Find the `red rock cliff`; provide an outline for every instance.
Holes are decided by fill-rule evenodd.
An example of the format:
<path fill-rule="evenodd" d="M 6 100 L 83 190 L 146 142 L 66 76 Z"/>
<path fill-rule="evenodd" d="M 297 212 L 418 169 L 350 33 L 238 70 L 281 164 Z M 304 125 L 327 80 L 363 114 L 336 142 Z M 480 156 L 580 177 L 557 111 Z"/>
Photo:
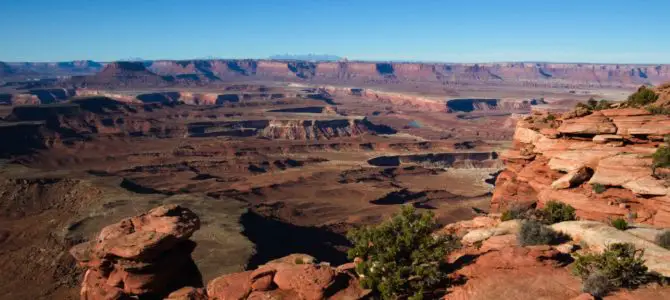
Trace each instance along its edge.
<path fill-rule="evenodd" d="M 559 201 L 572 205 L 580 218 L 604 221 L 608 219 L 621 217 L 637 223 L 644 223 L 662 227 L 670 226 L 670 195 L 666 182 L 653 174 L 651 156 L 663 141 L 663 136 L 670 134 L 670 115 L 653 115 L 643 109 L 626 108 L 597 111 L 581 117 L 567 114 L 554 120 L 539 112 L 518 122 L 513 141 L 513 148 L 502 155 L 507 168 L 498 176 L 491 206 L 492 211 L 502 211 L 511 205 L 536 203 L 540 207 L 549 201 Z M 605 191 L 598 191 L 593 185 L 605 186 Z"/>

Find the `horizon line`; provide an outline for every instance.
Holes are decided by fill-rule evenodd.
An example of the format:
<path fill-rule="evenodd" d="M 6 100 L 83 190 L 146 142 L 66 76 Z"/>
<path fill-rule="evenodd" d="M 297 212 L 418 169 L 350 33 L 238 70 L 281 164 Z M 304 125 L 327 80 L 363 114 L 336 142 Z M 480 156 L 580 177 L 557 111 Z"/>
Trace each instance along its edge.
<path fill-rule="evenodd" d="M 98 63 L 131 62 L 145 62 L 168 61 L 211 61 L 222 60 L 226 61 L 245 60 L 274 61 L 296 61 L 325 62 L 344 62 L 393 63 L 408 63 L 431 64 L 512 64 L 516 63 L 553 64 L 576 64 L 599 65 L 630 65 L 651 66 L 670 65 L 670 62 L 666 63 L 641 63 L 619 62 L 593 62 L 537 60 L 503 61 L 487 61 L 467 62 L 420 60 L 386 60 L 364 59 L 353 59 L 349 60 L 344 57 L 338 60 L 318 60 L 296 59 L 287 59 L 259 58 L 224 58 L 220 57 L 216 58 L 208 57 L 210 58 L 197 58 L 175 59 L 171 58 L 151 59 L 120 59 L 108 61 L 106 60 L 84 59 L 59 60 L 51 61 L 36 61 L 22 60 L 18 61 L 12 60 L 0 60 L 0 62 L 9 64 L 32 63 L 62 63 L 82 61 L 89 61 Z"/>

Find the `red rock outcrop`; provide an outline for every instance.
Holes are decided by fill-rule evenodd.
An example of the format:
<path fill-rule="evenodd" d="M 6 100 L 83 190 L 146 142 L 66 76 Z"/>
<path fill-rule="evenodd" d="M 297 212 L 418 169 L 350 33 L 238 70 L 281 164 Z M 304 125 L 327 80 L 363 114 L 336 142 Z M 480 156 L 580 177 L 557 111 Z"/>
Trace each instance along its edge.
<path fill-rule="evenodd" d="M 508 235 L 492 238 L 484 242 L 481 248 L 486 250 L 475 255 L 474 262 L 465 266 L 454 273 L 452 277 L 456 278 L 463 277 L 467 278 L 466 284 L 453 287 L 443 299 L 455 300 L 460 299 L 466 300 L 481 299 L 569 299 L 580 295 L 580 281 L 570 274 L 569 270 L 563 268 L 561 253 L 549 246 L 540 246 L 520 247 L 514 244 L 516 237 Z M 508 240 L 513 244 L 504 244 L 498 247 L 489 246 L 501 238 L 498 237 L 512 237 Z M 459 264 L 459 259 L 464 260 L 469 256 L 462 253 L 456 253 L 452 256 L 452 260 Z"/>
<path fill-rule="evenodd" d="M 181 300 L 228 299 L 298 299 L 310 300 L 331 299 L 349 300 L 365 298 L 371 291 L 362 289 L 352 263 L 335 268 L 326 263 L 316 263 L 313 257 L 303 254 L 294 254 L 271 261 L 253 270 L 223 275 L 211 280 L 204 289 L 197 267 L 191 259 L 191 253 L 197 245 L 188 239 L 200 226 L 199 218 L 192 211 L 177 205 L 165 205 L 153 209 L 146 213 L 103 228 L 96 239 L 73 247 L 70 252 L 82 267 L 87 268 L 82 284 L 81 299 L 95 300 L 149 298 Z"/>
<path fill-rule="evenodd" d="M 354 264 L 349 264 L 334 268 L 327 264 L 315 264 L 313 258 L 307 255 L 299 254 L 294 254 L 286 257 L 271 261 L 254 270 L 238 273 L 224 275 L 210 281 L 207 286 L 207 293 L 210 299 L 300 299 L 309 300 L 332 299 L 362 299 L 371 292 L 361 288 L 358 279 L 353 270 Z"/>
<path fill-rule="evenodd" d="M 498 177 L 491 205 L 492 211 L 502 211 L 514 203 L 530 204 L 535 203 L 540 207 L 548 201 L 566 202 L 576 208 L 578 217 L 585 219 L 602 220 L 617 217 L 627 218 L 635 222 L 667 227 L 670 223 L 670 197 L 665 182 L 653 176 L 650 156 L 662 141 L 662 136 L 670 134 L 670 117 L 665 115 L 653 115 L 642 109 L 607 109 L 579 117 L 569 114 L 554 121 L 548 121 L 547 116 L 539 113 L 519 121 L 514 136 L 513 148 L 501 155 L 507 167 Z M 603 193 L 595 193 L 592 188 L 592 184 L 600 184 L 607 188 Z"/>
<path fill-rule="evenodd" d="M 488 216 L 450 224 L 443 229 L 443 233 L 454 234 L 461 237 L 462 248 L 450 254 L 448 259 L 453 269 L 451 275 L 452 285 L 443 299 L 483 300 L 492 299 L 595 299 L 590 295 L 582 293 L 582 284 L 579 278 L 571 274 L 570 270 L 572 261 L 571 255 L 576 252 L 581 253 L 601 252 L 608 245 L 615 242 L 632 243 L 644 252 L 647 268 L 665 275 L 668 271 L 667 256 L 669 251 L 634 235 L 639 233 L 633 230 L 620 231 L 604 223 L 589 221 L 570 221 L 553 224 L 554 229 L 570 236 L 572 240 L 559 245 L 519 246 L 517 236 L 521 221 L 515 220 L 501 222 L 494 213 Z M 604 299 L 666 299 L 670 294 L 670 289 L 653 284 L 632 290 L 620 289 L 607 295 Z M 658 233 L 663 230 L 647 229 Z M 583 247 L 577 245 L 589 245 Z"/>
<path fill-rule="evenodd" d="M 164 297 L 182 287 L 203 285 L 198 279 L 199 274 L 190 256 L 196 245 L 188 239 L 200 226 L 199 218 L 191 211 L 177 205 L 168 205 L 155 208 L 144 214 L 123 220 L 118 223 L 103 228 L 96 239 L 73 247 L 70 252 L 80 265 L 87 268 L 81 291 L 81 299 L 124 299 L 128 297 L 143 296 Z"/>

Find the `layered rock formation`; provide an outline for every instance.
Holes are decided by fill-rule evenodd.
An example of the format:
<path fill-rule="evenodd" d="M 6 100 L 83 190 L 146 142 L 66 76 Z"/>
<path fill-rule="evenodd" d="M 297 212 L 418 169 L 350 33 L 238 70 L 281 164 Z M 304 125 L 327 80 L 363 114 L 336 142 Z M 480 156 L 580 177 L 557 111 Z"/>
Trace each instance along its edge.
<path fill-rule="evenodd" d="M 530 100 L 508 99 L 454 99 L 446 101 L 447 111 L 450 112 L 461 112 L 484 111 L 530 111 L 533 105 L 543 104 L 543 101 L 534 99 Z"/>
<path fill-rule="evenodd" d="M 58 77 L 64 76 L 85 75 L 95 74 L 103 68 L 103 64 L 101 63 L 89 60 L 79 60 L 75 61 L 53 62 L 31 62 L 9 63 L 4 63 L 6 67 L 11 68 L 11 72 L 4 72 L 0 71 L 0 77 L 12 75 L 16 77 L 23 77 L 27 76 L 35 78 Z"/>
<path fill-rule="evenodd" d="M 174 78 L 160 76 L 148 70 L 142 62 L 115 62 L 106 65 L 100 72 L 92 76 L 85 76 L 73 78 L 72 83 L 78 86 L 117 87 L 148 86 L 167 86 L 173 84 Z"/>
<path fill-rule="evenodd" d="M 325 119 L 305 120 L 307 119 L 266 120 L 249 120 L 214 122 L 201 122 L 189 124 L 189 135 L 194 137 L 215 136 L 256 136 L 269 139 L 302 140 L 325 140 L 340 137 L 354 137 L 369 133 L 380 134 L 391 134 L 396 132 L 392 128 L 373 124 L 364 118 L 329 118 Z"/>
<path fill-rule="evenodd" d="M 578 217 L 595 220 L 605 220 L 613 218 L 626 218 L 636 222 L 665 227 L 670 226 L 670 201 L 669 190 L 664 180 L 658 179 L 653 175 L 651 155 L 662 142 L 664 135 L 670 134 L 670 117 L 666 115 L 654 115 L 643 109 L 627 108 L 623 109 L 609 109 L 578 116 L 573 112 L 555 120 L 546 114 L 538 113 L 519 121 L 514 137 L 514 147 L 501 156 L 507 168 L 498 176 L 491 206 L 493 211 L 501 211 L 512 205 L 537 203 L 540 207 L 550 200 L 565 202 L 576 208 Z M 604 191 L 599 191 L 592 185 L 602 185 Z"/>
<path fill-rule="evenodd" d="M 90 300 L 107 299 L 161 298 L 170 299 L 301 299 L 309 300 L 330 299 L 362 299 L 371 292 L 360 287 L 359 281 L 353 270 L 355 264 L 346 264 L 336 268 L 326 263 L 317 263 L 310 255 L 294 254 L 268 262 L 254 270 L 223 275 L 213 279 L 204 287 L 198 270 L 189 255 L 197 245 L 188 238 L 201 226 L 198 217 L 188 209 L 177 205 L 167 205 L 155 208 L 146 213 L 103 228 L 96 240 L 77 245 L 70 252 L 82 267 L 88 268 L 82 282 L 81 298 Z"/>
<path fill-rule="evenodd" d="M 417 63 L 345 61 L 333 62 L 316 62 L 293 60 L 214 60 L 148 61 L 132 63 L 146 65 L 152 73 L 188 82 L 197 81 L 243 80 L 251 78 L 264 79 L 311 81 L 336 83 L 366 83 L 387 84 L 410 83 L 429 83 L 449 85 L 462 85 L 479 84 L 505 86 L 585 88 L 590 87 L 623 87 L 630 88 L 645 84 L 658 84 L 670 80 L 670 67 L 666 65 L 569 64 L 553 63 L 495 63 L 473 64 Z M 0 77 L 10 78 L 19 75 L 26 77 L 42 77 L 70 75 L 88 75 L 103 69 L 103 64 L 90 61 L 55 63 L 23 63 L 5 64 L 15 71 L 2 73 Z M 144 79 L 143 84 L 166 84 L 158 79 Z M 109 63 L 116 66 L 129 63 L 123 62 Z M 96 83 L 95 78 L 88 83 Z"/>
<path fill-rule="evenodd" d="M 670 70 L 667 65 L 613 65 L 579 64 L 525 63 L 467 64 L 404 63 L 350 62 L 349 61 L 331 62 L 282 61 L 276 60 L 222 60 L 202 61 L 164 61 L 151 63 L 150 68 L 156 73 L 174 76 L 174 72 L 210 73 L 221 79 L 243 76 L 249 76 L 289 80 L 296 79 L 320 81 L 335 80 L 342 82 L 367 82 L 386 83 L 409 82 L 426 82 L 456 84 L 468 84 L 477 83 L 491 85 L 505 85 L 551 87 L 631 87 L 643 84 L 655 84 L 670 80 Z"/>
<path fill-rule="evenodd" d="M 126 219 L 104 228 L 95 240 L 75 246 L 70 252 L 80 265 L 87 268 L 82 284 L 81 299 L 122 299 L 135 296 L 144 297 L 165 297 L 171 292 L 186 286 L 202 286 L 200 275 L 190 256 L 195 247 L 195 243 L 189 241 L 190 236 L 200 227 L 200 221 L 193 212 L 177 205 L 160 206 L 139 216 Z"/>
<path fill-rule="evenodd" d="M 386 166 L 419 165 L 429 168 L 436 167 L 466 169 L 483 168 L 499 168 L 501 167 L 497 152 L 451 152 L 447 153 L 439 153 L 421 154 L 407 155 L 385 156 L 376 157 L 367 161 L 369 164 L 375 166 Z"/>

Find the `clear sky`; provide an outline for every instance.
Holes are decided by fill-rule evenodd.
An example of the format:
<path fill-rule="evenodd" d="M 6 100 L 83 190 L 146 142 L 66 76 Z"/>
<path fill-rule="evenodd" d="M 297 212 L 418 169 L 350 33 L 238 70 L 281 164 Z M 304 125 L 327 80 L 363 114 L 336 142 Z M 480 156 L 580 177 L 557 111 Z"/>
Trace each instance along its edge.
<path fill-rule="evenodd" d="M 670 0 L 434 0 L 291 0 L 0 0 L 0 61 L 56 61 L 82 59 L 105 61 L 134 58 L 153 59 L 181 59 L 211 57 L 230 58 L 264 58 L 276 54 L 334 54 L 352 59 L 463 62 L 530 61 L 636 63 L 670 63 Z"/>

